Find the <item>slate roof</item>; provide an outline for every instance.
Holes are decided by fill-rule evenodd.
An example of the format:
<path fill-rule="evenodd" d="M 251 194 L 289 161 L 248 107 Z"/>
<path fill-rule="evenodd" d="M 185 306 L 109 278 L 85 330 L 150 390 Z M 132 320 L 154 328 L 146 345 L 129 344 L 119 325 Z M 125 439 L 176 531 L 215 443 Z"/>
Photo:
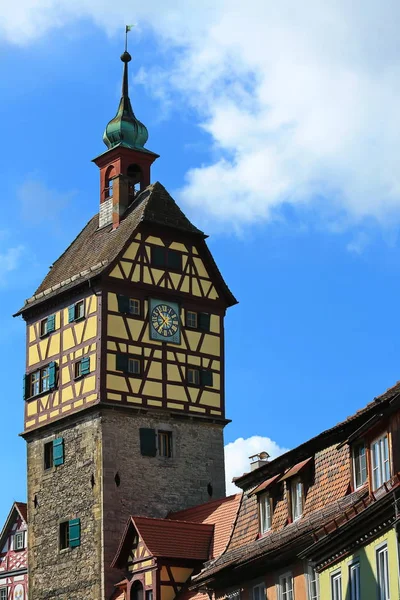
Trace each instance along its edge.
<path fill-rule="evenodd" d="M 188 521 L 198 523 L 206 523 L 214 525 L 214 533 L 211 546 L 209 558 L 215 558 L 224 552 L 231 538 L 241 502 L 242 494 L 236 494 L 220 499 L 210 501 L 201 505 L 177 512 L 168 514 L 168 519 L 172 519 Z"/>
<path fill-rule="evenodd" d="M 24 306 L 16 314 L 20 314 L 32 307 L 60 293 L 76 286 L 103 273 L 121 251 L 128 242 L 133 233 L 141 223 L 149 223 L 170 228 L 196 236 L 205 246 L 211 264 L 220 279 L 222 288 L 229 302 L 234 305 L 236 301 L 226 285 L 204 241 L 206 235 L 193 225 L 178 206 L 162 184 L 158 182 L 150 185 L 137 196 L 125 213 L 118 228 L 113 230 L 111 225 L 98 229 L 99 217 L 96 213 L 64 252 L 54 263 L 48 273 L 31 298 L 27 299 Z"/>

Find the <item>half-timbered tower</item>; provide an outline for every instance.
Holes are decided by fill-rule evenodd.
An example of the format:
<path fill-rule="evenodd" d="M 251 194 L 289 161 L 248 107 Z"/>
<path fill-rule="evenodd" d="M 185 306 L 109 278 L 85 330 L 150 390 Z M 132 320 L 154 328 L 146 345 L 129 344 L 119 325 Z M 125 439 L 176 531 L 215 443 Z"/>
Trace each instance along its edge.
<path fill-rule="evenodd" d="M 0 600 L 26 600 L 28 588 L 27 561 L 27 507 L 25 503 L 15 502 L 12 507 L 0 535 Z"/>
<path fill-rule="evenodd" d="M 132 59 L 126 51 L 121 58 L 124 64 L 122 95 L 116 116 L 108 123 L 103 138 L 108 149 L 94 160 L 100 171 L 100 209 L 55 263 L 35 293 L 19 312 L 27 323 L 26 371 L 24 381 L 25 424 L 24 433 L 28 448 L 29 567 L 31 600 L 48 598 L 98 600 L 110 597 L 119 572 L 111 567 L 127 518 L 132 515 L 156 518 L 224 495 L 223 429 L 226 422 L 224 404 L 224 317 L 226 309 L 236 302 L 223 279 L 206 244 L 204 234 L 191 223 L 160 183 L 151 184 L 150 168 L 157 155 L 145 148 L 148 132 L 134 114 L 128 95 L 128 62 Z"/>

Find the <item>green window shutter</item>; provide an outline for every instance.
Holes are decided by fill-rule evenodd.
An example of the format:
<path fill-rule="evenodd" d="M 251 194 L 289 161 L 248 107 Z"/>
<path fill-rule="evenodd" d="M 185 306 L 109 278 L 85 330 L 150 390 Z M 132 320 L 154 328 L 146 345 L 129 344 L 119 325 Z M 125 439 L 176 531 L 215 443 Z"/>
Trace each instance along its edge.
<path fill-rule="evenodd" d="M 53 463 L 55 466 L 59 466 L 63 464 L 64 464 L 64 442 L 63 438 L 58 438 L 54 440 L 53 441 Z"/>
<path fill-rule="evenodd" d="M 213 375 L 212 371 L 208 370 L 201 370 L 201 384 L 204 386 L 212 386 L 213 384 Z"/>
<path fill-rule="evenodd" d="M 146 456 L 155 457 L 157 452 L 156 443 L 156 433 L 154 429 L 146 428 L 140 428 L 140 449 L 142 456 Z"/>
<path fill-rule="evenodd" d="M 89 357 L 85 357 L 81 359 L 81 373 L 82 375 L 86 375 L 90 373 L 90 359 Z"/>
<path fill-rule="evenodd" d="M 117 297 L 118 305 L 118 309 L 120 313 L 127 314 L 129 313 L 129 297 L 118 294 Z"/>
<path fill-rule="evenodd" d="M 68 322 L 70 323 L 74 321 L 75 321 L 75 305 L 72 305 L 68 307 Z"/>
<path fill-rule="evenodd" d="M 81 540 L 81 534 L 80 519 L 74 519 L 69 521 L 69 547 L 75 547 L 80 546 Z"/>
<path fill-rule="evenodd" d="M 166 250 L 162 247 L 157 246 L 151 248 L 151 262 L 152 266 L 159 267 L 164 267 L 166 266 L 165 261 L 165 254 Z"/>
<path fill-rule="evenodd" d="M 173 250 L 168 250 L 167 257 L 167 267 L 176 270 L 182 270 L 182 256 L 180 252 Z"/>
<path fill-rule="evenodd" d="M 210 331 L 210 314 L 206 313 L 199 313 L 198 317 L 198 321 L 199 329 L 203 331 Z"/>
<path fill-rule="evenodd" d="M 116 368 L 118 371 L 122 371 L 126 373 L 128 372 L 128 355 L 126 354 L 117 354 L 116 357 Z"/>
<path fill-rule="evenodd" d="M 54 331 L 55 329 L 55 315 L 50 315 L 47 320 L 47 332 L 49 333 Z"/>
<path fill-rule="evenodd" d="M 30 376 L 26 374 L 25 374 L 23 378 L 23 397 L 25 401 L 30 395 L 29 382 L 30 384 Z"/>
<path fill-rule="evenodd" d="M 52 390 L 56 388 L 56 374 L 57 366 L 56 362 L 51 362 L 48 367 L 49 371 L 49 389 Z"/>

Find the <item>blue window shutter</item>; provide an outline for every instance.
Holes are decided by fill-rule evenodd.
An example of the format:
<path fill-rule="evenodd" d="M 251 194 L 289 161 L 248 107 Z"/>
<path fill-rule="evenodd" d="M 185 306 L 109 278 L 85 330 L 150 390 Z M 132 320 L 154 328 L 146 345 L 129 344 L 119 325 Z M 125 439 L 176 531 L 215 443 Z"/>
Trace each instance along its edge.
<path fill-rule="evenodd" d="M 74 519 L 69 521 L 69 544 L 70 548 L 80 546 L 81 540 L 81 536 L 80 519 Z"/>
<path fill-rule="evenodd" d="M 89 357 L 85 357 L 81 359 L 81 373 L 82 375 L 86 375 L 90 373 L 90 359 Z"/>
<path fill-rule="evenodd" d="M 75 319 L 75 305 L 72 305 L 68 307 L 68 322 L 70 323 L 74 321 Z"/>
<path fill-rule="evenodd" d="M 47 320 L 47 332 L 49 333 L 54 331 L 55 329 L 55 315 L 50 315 Z"/>
<path fill-rule="evenodd" d="M 51 390 L 55 389 L 56 385 L 56 362 L 51 362 L 48 367 L 49 371 L 49 389 Z"/>
<path fill-rule="evenodd" d="M 118 305 L 118 309 L 120 313 L 127 314 L 129 313 L 129 297 L 118 294 L 117 297 Z"/>
<path fill-rule="evenodd" d="M 210 314 L 206 313 L 199 313 L 198 318 L 198 325 L 200 330 L 205 331 L 210 331 Z"/>
<path fill-rule="evenodd" d="M 23 378 L 23 397 L 25 401 L 30 395 L 29 385 L 30 381 L 30 376 L 25 374 Z"/>
<path fill-rule="evenodd" d="M 116 370 L 121 371 L 127 373 L 128 371 L 128 355 L 126 354 L 120 354 L 120 353 L 116 355 Z"/>
<path fill-rule="evenodd" d="M 58 438 L 54 440 L 53 441 L 53 463 L 55 466 L 59 466 L 63 464 L 64 464 L 64 442 L 63 438 Z"/>
<path fill-rule="evenodd" d="M 201 370 L 201 384 L 204 386 L 212 386 L 213 384 L 213 375 L 212 371 L 208 370 Z"/>

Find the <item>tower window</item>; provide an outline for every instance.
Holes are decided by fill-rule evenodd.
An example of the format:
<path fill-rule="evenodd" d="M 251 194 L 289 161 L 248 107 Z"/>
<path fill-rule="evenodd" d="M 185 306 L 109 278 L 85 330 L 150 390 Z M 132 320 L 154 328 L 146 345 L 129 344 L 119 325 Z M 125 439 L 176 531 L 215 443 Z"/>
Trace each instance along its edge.
<path fill-rule="evenodd" d="M 7 600 L 8 596 L 8 588 L 6 587 L 1 587 L 0 590 L 0 600 Z"/>
<path fill-rule="evenodd" d="M 68 307 L 68 321 L 69 323 L 83 319 L 85 316 L 85 300 L 81 300 Z"/>
<path fill-rule="evenodd" d="M 172 432 L 170 431 L 158 430 L 157 434 L 158 444 L 158 455 L 162 457 L 171 458 L 172 456 Z"/>
<path fill-rule="evenodd" d="M 53 362 L 48 365 L 31 373 L 25 377 L 25 398 L 32 397 L 49 391 L 55 387 L 56 371 L 56 363 Z"/>
<path fill-rule="evenodd" d="M 130 298 L 129 299 L 129 312 L 130 314 L 139 316 L 141 311 L 140 310 L 140 302 L 138 299 Z"/>
<path fill-rule="evenodd" d="M 64 464 L 64 441 L 62 437 L 53 440 L 49 442 L 44 444 L 44 469 L 46 470 L 50 469 L 54 466 L 59 466 Z"/>
<path fill-rule="evenodd" d="M 151 262 L 152 266 L 160 268 L 166 268 L 177 271 L 182 271 L 182 255 L 180 252 L 162 247 L 158 246 L 151 248 Z"/>
<path fill-rule="evenodd" d="M 90 373 L 90 358 L 88 357 L 83 357 L 83 358 L 75 362 L 74 367 L 74 379 L 78 379 Z"/>
<path fill-rule="evenodd" d="M 80 546 L 81 540 L 81 534 L 80 519 L 74 519 L 67 521 L 61 522 L 59 528 L 59 544 L 60 550 Z"/>
<path fill-rule="evenodd" d="M 113 196 L 113 180 L 112 178 L 108 178 L 106 182 L 105 193 L 105 197 L 108 198 L 112 198 Z"/>
<path fill-rule="evenodd" d="M 210 314 L 207 313 L 190 311 L 188 310 L 186 313 L 186 325 L 188 328 L 195 329 L 208 332 L 210 331 Z"/>
<path fill-rule="evenodd" d="M 40 321 L 40 337 L 44 337 L 55 330 L 55 315 L 50 315 L 50 316 Z"/>
<path fill-rule="evenodd" d="M 204 369 L 200 369 L 192 367 L 188 367 L 187 372 L 187 381 L 189 385 L 197 386 L 201 386 L 212 387 L 213 385 L 213 375 L 212 371 Z"/>
<path fill-rule="evenodd" d="M 133 358 L 129 358 L 128 361 L 128 373 L 136 375 L 140 375 L 141 371 L 141 363 L 139 359 Z"/>
<path fill-rule="evenodd" d="M 140 357 L 131 356 L 124 354 L 118 353 L 116 356 L 116 370 L 121 371 L 132 376 L 140 377 L 142 374 L 142 358 Z"/>

